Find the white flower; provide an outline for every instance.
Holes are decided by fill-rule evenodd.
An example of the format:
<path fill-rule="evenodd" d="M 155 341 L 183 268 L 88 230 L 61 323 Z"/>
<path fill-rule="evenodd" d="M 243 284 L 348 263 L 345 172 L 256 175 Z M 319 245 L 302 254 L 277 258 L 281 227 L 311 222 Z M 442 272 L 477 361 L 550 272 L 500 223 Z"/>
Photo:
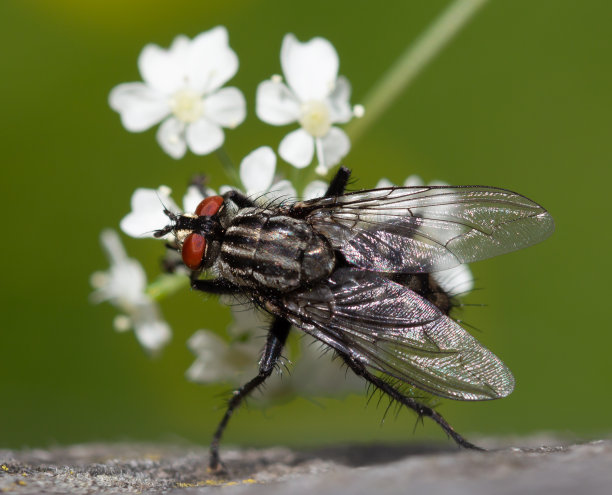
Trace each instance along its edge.
<path fill-rule="evenodd" d="M 188 379 L 195 382 L 204 383 L 227 382 L 240 386 L 258 373 L 258 362 L 265 343 L 265 334 L 262 329 L 267 325 L 260 315 L 247 305 L 232 307 L 233 322 L 227 327 L 227 332 L 231 339 L 229 343 L 222 339 L 213 332 L 208 330 L 199 330 L 189 339 L 187 344 L 189 348 L 196 356 L 196 360 L 186 372 Z"/>
<path fill-rule="evenodd" d="M 183 211 L 179 208 L 170 196 L 171 188 L 162 185 L 158 189 L 140 188 L 136 189 L 131 198 L 131 211 L 120 222 L 120 228 L 126 234 L 132 237 L 139 238 L 148 237 L 153 238 L 154 231 L 165 227 L 168 223 L 168 218 L 164 213 L 164 207 L 176 214 L 184 212 L 193 212 L 204 197 L 197 186 L 189 186 L 183 198 Z M 169 234 L 163 238 L 170 238 L 172 234 Z M 210 190 L 211 191 L 213 196 L 215 191 Z"/>
<path fill-rule="evenodd" d="M 196 356 L 196 360 L 186 372 L 187 379 L 201 383 L 211 383 L 226 382 L 238 387 L 257 375 L 259 361 L 262 355 L 270 321 L 247 304 L 232 307 L 233 322 L 226 328 L 231 340 L 227 342 L 213 332 L 206 330 L 199 330 L 188 340 L 188 347 Z M 327 347 L 307 335 L 300 335 L 300 354 L 288 374 L 283 374 L 283 365 L 266 381 L 265 394 L 261 398 L 265 401 L 296 396 L 336 396 L 352 392 L 362 392 L 365 386 L 363 380 L 353 374 L 346 374 L 339 360 L 332 360 L 332 354 L 322 352 Z M 289 352 L 289 348 L 285 348 L 284 355 Z"/>
<path fill-rule="evenodd" d="M 473 276 L 467 264 L 462 264 L 453 268 L 442 271 L 434 272 L 431 274 L 445 292 L 452 296 L 462 294 L 466 294 L 472 291 L 474 287 L 474 281 Z M 404 182 L 403 187 L 417 187 L 426 185 L 419 175 L 410 175 Z M 392 187 L 395 185 L 386 178 L 381 178 L 375 188 L 381 188 Z M 432 186 L 448 186 L 448 184 L 442 181 L 432 181 L 427 185 Z M 438 207 L 447 210 L 448 206 Z"/>
<path fill-rule="evenodd" d="M 166 50 L 154 44 L 146 45 L 138 58 L 138 67 L 144 82 L 135 82 L 120 84 L 113 89 L 109 96 L 109 105 L 120 114 L 124 127 L 131 132 L 142 132 L 162 121 L 157 133 L 157 140 L 166 153 L 176 159 L 183 157 L 188 146 L 193 153 L 200 155 L 208 154 L 221 146 L 225 140 L 222 127 L 233 128 L 242 123 L 246 115 L 245 96 L 235 87 L 221 88 L 238 70 L 238 60 L 234 51 L 229 47 L 227 30 L 220 26 L 202 33 L 191 40 L 182 35 L 175 38 L 170 48 Z"/>
<path fill-rule="evenodd" d="M 94 273 L 91 278 L 91 284 L 96 290 L 91 296 L 91 300 L 96 303 L 107 301 L 119 308 L 125 314 L 115 318 L 115 328 L 119 331 L 124 331 L 132 327 L 139 342 L 147 350 L 153 352 L 162 348 L 171 339 L 171 332 L 167 323 L 161 319 L 159 309 L 153 300 L 145 293 L 146 285 L 146 276 L 142 267 L 136 260 L 128 258 L 117 233 L 112 230 L 104 230 L 101 234 L 101 242 L 110 262 L 110 267 L 108 271 Z"/>
<path fill-rule="evenodd" d="M 316 150 L 318 165 L 317 171 L 322 174 L 339 162 L 350 150 L 350 142 L 348 136 L 340 129 L 332 124 L 348 122 L 354 114 L 349 102 L 351 89 L 347 79 L 338 75 L 339 59 L 336 51 L 329 41 L 320 37 L 301 44 L 293 34 L 287 34 L 283 41 L 281 51 L 281 64 L 287 85 L 282 82 L 279 75 L 259 84 L 257 91 L 256 112 L 261 121 L 274 125 L 285 125 L 298 121 L 302 128 L 289 133 L 281 142 L 278 150 L 281 157 L 289 163 L 298 168 L 306 167 L 311 163 Z"/>

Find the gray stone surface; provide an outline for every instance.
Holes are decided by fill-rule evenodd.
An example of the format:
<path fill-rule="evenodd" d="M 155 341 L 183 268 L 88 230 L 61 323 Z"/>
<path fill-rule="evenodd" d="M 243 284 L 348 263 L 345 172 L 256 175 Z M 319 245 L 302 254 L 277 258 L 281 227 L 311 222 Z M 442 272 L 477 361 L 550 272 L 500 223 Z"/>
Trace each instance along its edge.
<path fill-rule="evenodd" d="M 488 452 L 459 451 L 449 445 L 351 446 L 302 451 L 283 448 L 235 450 L 225 450 L 222 455 L 230 474 L 214 477 L 206 470 L 207 450 L 199 447 L 162 445 L 92 444 L 46 450 L 0 451 L 0 492 L 25 494 L 40 493 L 169 493 L 176 494 L 206 493 L 220 488 L 238 494 L 318 494 L 322 493 L 379 495 L 395 493 L 438 494 L 523 494 L 536 493 L 562 495 L 612 494 L 612 440 L 603 440 L 581 444 L 564 445 L 551 439 L 534 438 L 511 441 L 484 441 L 480 443 L 492 449 Z M 518 448 L 503 447 L 508 444 L 530 446 Z"/>

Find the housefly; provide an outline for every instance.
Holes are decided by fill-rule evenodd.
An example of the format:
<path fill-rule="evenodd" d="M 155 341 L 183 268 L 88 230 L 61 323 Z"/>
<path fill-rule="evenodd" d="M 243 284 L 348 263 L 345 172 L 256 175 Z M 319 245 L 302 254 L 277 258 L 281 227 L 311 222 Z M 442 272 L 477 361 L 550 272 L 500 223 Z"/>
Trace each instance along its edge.
<path fill-rule="evenodd" d="M 172 233 L 174 245 L 192 274 L 192 287 L 205 293 L 241 295 L 273 317 L 256 376 L 234 392 L 211 443 L 210 469 L 220 469 L 219 442 L 232 413 L 243 400 L 272 374 L 292 325 L 332 348 L 348 368 L 394 400 L 437 423 L 460 447 L 478 448 L 458 434 L 437 411 L 401 391 L 405 384 L 441 397 L 458 400 L 488 400 L 507 396 L 514 389 L 514 378 L 505 364 L 450 317 L 451 299 L 429 274 L 506 253 L 540 242 L 555 230 L 550 213 L 534 202 L 509 190 L 482 186 L 389 187 L 345 193 L 351 170 L 341 167 L 322 197 L 306 201 L 260 206 L 237 191 L 205 198 L 192 214 L 176 215 L 166 210 L 171 223 L 154 234 L 159 237 Z M 205 271 L 215 274 L 215 278 L 200 278 Z"/>

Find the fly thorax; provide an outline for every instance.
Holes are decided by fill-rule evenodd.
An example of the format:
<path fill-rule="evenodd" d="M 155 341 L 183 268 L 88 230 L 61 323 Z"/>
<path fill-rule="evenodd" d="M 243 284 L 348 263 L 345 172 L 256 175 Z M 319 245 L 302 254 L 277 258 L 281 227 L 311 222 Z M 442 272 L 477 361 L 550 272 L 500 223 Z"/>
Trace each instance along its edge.
<path fill-rule="evenodd" d="M 335 265 L 335 255 L 327 240 L 318 234 L 304 221 L 287 216 L 275 214 L 273 211 L 254 208 L 245 208 L 236 215 L 224 235 L 218 264 L 221 275 L 239 286 L 274 290 L 284 292 L 315 282 L 330 275 Z"/>

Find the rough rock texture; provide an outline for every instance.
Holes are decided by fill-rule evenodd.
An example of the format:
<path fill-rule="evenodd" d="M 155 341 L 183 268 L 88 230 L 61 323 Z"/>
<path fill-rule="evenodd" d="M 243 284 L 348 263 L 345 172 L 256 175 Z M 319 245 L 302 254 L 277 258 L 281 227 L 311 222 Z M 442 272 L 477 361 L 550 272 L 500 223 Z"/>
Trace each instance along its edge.
<path fill-rule="evenodd" d="M 480 442 L 493 450 L 486 452 L 459 451 L 449 446 L 352 446 L 303 451 L 276 448 L 261 450 L 227 450 L 222 453 L 229 474 L 215 477 L 206 471 L 207 450 L 197 447 L 121 444 L 117 445 L 93 444 L 46 450 L 0 451 L 0 492 L 27 494 L 34 493 L 202 493 L 223 487 L 235 494 L 309 494 L 318 493 L 383 495 L 388 493 L 483 494 L 530 493 L 564 495 L 612 494 L 612 441 L 606 440 L 563 446 L 559 443 L 540 439 L 523 439 L 512 443 L 519 445 L 547 444 L 556 446 L 498 448 L 502 442 Z"/>

